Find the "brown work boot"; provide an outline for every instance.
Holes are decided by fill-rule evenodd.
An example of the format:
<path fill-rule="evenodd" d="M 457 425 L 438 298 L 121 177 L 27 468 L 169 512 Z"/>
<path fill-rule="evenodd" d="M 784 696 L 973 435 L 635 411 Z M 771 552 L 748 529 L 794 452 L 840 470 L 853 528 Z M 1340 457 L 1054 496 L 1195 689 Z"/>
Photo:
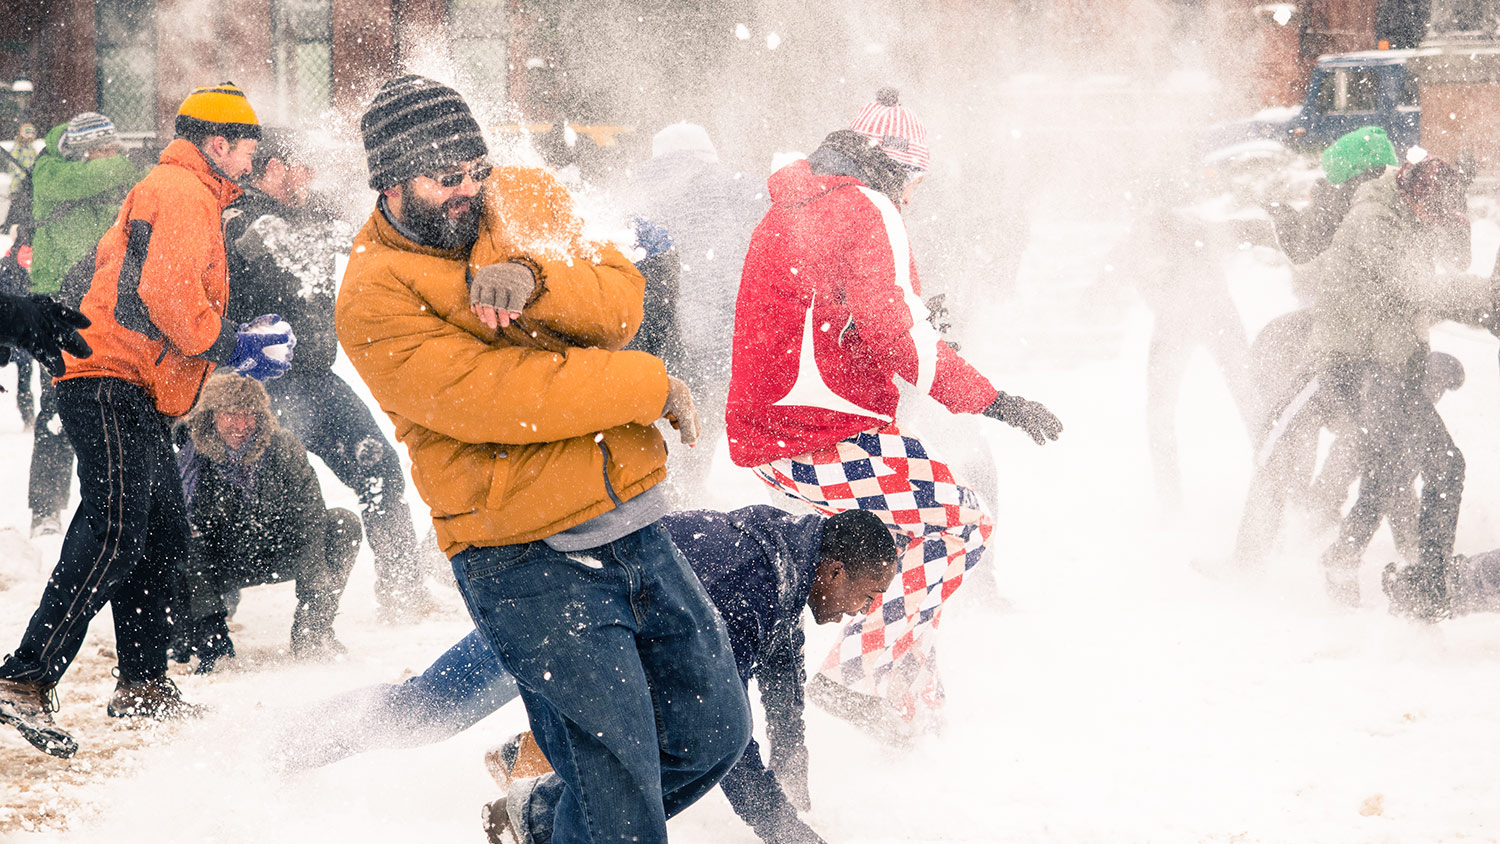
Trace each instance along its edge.
<path fill-rule="evenodd" d="M 502 790 L 508 789 L 511 783 L 516 780 L 541 776 L 554 771 L 529 730 L 511 737 L 485 754 L 484 761 L 487 769 Z"/>
<path fill-rule="evenodd" d="M 107 706 L 108 715 L 115 718 L 138 717 L 165 720 L 200 716 L 206 712 L 206 707 L 185 703 L 175 683 L 169 678 L 165 676 L 135 683 L 118 682 L 115 692 Z"/>
<path fill-rule="evenodd" d="M 57 726 L 50 715 L 58 709 L 54 684 L 46 685 L 0 678 L 0 723 L 13 725 L 28 742 L 41 751 L 58 758 L 69 758 L 77 752 L 78 745 L 71 735 Z"/>

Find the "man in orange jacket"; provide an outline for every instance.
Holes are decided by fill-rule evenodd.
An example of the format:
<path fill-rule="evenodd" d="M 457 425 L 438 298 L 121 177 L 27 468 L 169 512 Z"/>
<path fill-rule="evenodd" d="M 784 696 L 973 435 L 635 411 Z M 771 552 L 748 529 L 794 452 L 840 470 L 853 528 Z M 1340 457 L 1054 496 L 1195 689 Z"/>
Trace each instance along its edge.
<path fill-rule="evenodd" d="M 334 312 L 340 343 L 410 452 L 414 483 L 424 498 L 476 626 L 518 684 L 537 740 L 559 777 L 518 785 L 505 796 L 505 821 L 524 843 L 666 842 L 666 820 L 710 790 L 741 756 L 750 736 L 748 705 L 722 623 L 702 587 L 662 526 L 666 448 L 653 423 L 666 416 L 680 426 L 684 445 L 697 437 L 689 390 L 651 354 L 623 350 L 642 322 L 645 279 L 615 247 L 581 242 L 566 191 L 545 170 L 491 167 L 479 125 L 457 91 L 419 76 L 404 76 L 383 84 L 361 123 L 377 208 L 357 237 Z"/>
<path fill-rule="evenodd" d="M 53 691 L 80 648 L 90 621 L 106 603 L 112 603 L 120 679 L 106 710 L 111 717 L 172 718 L 196 713 L 166 676 L 173 572 L 188 550 L 189 529 L 166 422 L 190 410 L 204 381 L 219 362 L 255 378 L 275 377 L 287 369 L 294 340 L 289 326 L 273 316 L 256 318 L 249 326 L 236 326 L 223 319 L 228 292 L 220 215 L 241 192 L 233 180 L 248 171 L 261 128 L 243 92 L 229 83 L 195 89 L 180 106 L 175 125 L 177 137 L 163 150 L 159 164 L 127 195 L 116 221 L 100 241 L 92 283 L 80 306 L 90 323 L 81 334 L 94 353 L 85 359 L 65 354 L 66 372 L 58 379 L 58 408 L 63 427 L 77 453 L 81 502 L 65 536 L 60 557 L 21 641 L 0 667 L 0 723 L 12 724 L 37 748 L 64 759 L 76 752 L 77 742 L 52 721 Z"/>

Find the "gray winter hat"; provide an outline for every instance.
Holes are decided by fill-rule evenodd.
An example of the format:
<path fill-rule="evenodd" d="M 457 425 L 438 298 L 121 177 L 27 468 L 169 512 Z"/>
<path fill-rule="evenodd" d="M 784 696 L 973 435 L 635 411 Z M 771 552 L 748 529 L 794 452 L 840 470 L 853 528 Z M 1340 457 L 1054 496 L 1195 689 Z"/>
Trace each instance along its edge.
<path fill-rule="evenodd" d="M 79 161 L 91 150 L 118 143 L 119 139 L 115 126 L 109 118 L 101 114 L 93 112 L 84 112 L 73 117 L 58 142 L 59 151 L 65 159 Z"/>
<path fill-rule="evenodd" d="M 457 91 L 433 80 L 413 74 L 388 80 L 380 89 L 360 122 L 370 175 L 370 187 L 383 190 L 433 169 L 482 157 L 489 152 L 482 132 L 469 107 Z"/>

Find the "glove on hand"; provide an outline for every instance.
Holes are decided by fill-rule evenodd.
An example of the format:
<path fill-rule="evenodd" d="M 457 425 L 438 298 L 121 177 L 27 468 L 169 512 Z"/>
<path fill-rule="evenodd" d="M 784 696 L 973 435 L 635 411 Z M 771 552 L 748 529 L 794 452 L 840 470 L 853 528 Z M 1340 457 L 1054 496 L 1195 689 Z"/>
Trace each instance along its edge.
<path fill-rule="evenodd" d="M 240 374 L 262 382 L 281 376 L 290 369 L 296 340 L 292 327 L 276 314 L 257 316 L 250 323 L 242 324 L 238 333 L 236 348 L 227 365 Z"/>
<path fill-rule="evenodd" d="M 985 416 L 1024 430 L 1037 444 L 1042 445 L 1048 440 L 1056 440 L 1063 429 L 1061 421 L 1043 405 L 1017 396 L 1013 396 L 1000 392 L 995 400 L 981 413 Z"/>
<path fill-rule="evenodd" d="M 536 288 L 536 278 L 531 269 L 521 262 L 511 261 L 479 267 L 473 270 L 470 291 L 471 310 L 487 325 L 493 330 L 509 325 L 512 320 L 518 319 Z"/>
<path fill-rule="evenodd" d="M 655 257 L 673 248 L 674 244 L 671 237 L 665 229 L 653 222 L 643 217 L 633 216 L 632 221 L 636 236 L 636 245 L 645 252 L 644 260 Z"/>
<path fill-rule="evenodd" d="M 661 416 L 669 421 L 672 427 L 680 432 L 680 439 L 683 444 L 691 446 L 695 444 L 699 435 L 699 427 L 694 404 L 689 387 L 682 380 L 669 375 L 669 394 Z"/>
<path fill-rule="evenodd" d="M 61 353 L 65 351 L 76 357 L 87 357 L 93 352 L 77 330 L 90 326 L 90 320 L 77 311 L 67 308 L 43 294 L 34 294 L 26 297 L 0 296 L 0 341 L 13 343 L 29 353 L 54 376 L 64 375 L 65 367 Z"/>

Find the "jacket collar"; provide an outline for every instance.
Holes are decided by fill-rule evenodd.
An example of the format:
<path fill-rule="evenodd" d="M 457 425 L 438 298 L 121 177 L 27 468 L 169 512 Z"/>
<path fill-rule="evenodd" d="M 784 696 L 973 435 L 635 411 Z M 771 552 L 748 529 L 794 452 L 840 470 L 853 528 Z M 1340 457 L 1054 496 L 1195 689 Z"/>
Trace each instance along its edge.
<path fill-rule="evenodd" d="M 184 139 L 178 138 L 172 141 L 163 150 L 159 160 L 160 164 L 180 167 L 190 172 L 213 193 L 221 208 L 225 208 L 241 195 L 242 190 L 237 184 L 210 162 L 196 146 Z"/>
<path fill-rule="evenodd" d="M 465 248 L 447 250 L 426 245 L 418 241 L 414 232 L 408 227 L 398 221 L 389 213 L 383 195 L 377 199 L 377 209 L 372 216 L 377 240 L 383 245 L 389 248 L 457 261 L 467 261 L 469 249 Z"/>

